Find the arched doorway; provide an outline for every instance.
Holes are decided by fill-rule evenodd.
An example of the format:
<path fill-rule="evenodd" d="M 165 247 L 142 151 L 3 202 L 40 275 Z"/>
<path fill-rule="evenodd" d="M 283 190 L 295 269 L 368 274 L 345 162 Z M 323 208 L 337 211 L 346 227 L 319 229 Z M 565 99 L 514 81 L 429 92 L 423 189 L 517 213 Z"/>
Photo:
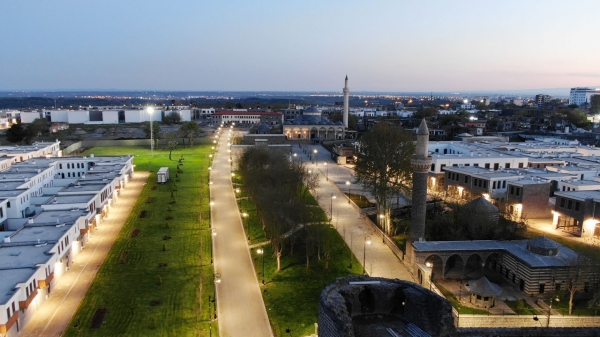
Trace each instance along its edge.
<path fill-rule="evenodd" d="M 452 278 L 459 278 L 463 276 L 464 264 L 465 264 L 463 259 L 459 254 L 454 254 L 450 256 L 446 262 L 444 273 L 445 277 Z"/>

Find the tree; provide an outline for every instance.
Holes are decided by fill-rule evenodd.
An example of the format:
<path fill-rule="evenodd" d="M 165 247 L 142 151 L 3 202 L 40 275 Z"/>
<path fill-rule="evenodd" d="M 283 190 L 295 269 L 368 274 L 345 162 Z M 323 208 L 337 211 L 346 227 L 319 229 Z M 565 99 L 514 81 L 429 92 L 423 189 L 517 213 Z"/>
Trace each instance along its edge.
<path fill-rule="evenodd" d="M 191 121 L 181 125 L 179 129 L 179 133 L 183 140 L 183 144 L 185 148 L 185 137 L 189 138 L 190 144 L 191 145 L 193 145 L 193 138 L 199 131 L 198 123 Z"/>
<path fill-rule="evenodd" d="M 578 292 L 586 290 L 589 285 L 590 280 L 594 279 L 593 275 L 597 274 L 598 271 L 593 260 L 581 254 L 578 254 L 574 257 L 564 259 L 567 265 L 567 272 L 565 277 L 566 290 L 569 295 L 569 315 L 572 315 L 573 307 L 573 302 L 575 294 Z"/>
<path fill-rule="evenodd" d="M 600 95 L 592 95 L 591 98 L 590 113 L 593 114 L 600 114 Z"/>
<path fill-rule="evenodd" d="M 392 194 L 402 192 L 409 193 L 412 186 L 412 170 L 410 159 L 415 150 L 414 135 L 410 132 L 387 123 L 379 123 L 374 126 L 371 131 L 364 135 L 357 152 L 357 161 L 355 165 L 355 177 L 360 184 L 376 198 L 378 213 L 388 212 L 388 201 Z M 392 232 L 389 222 L 384 229 L 388 234 Z"/>
<path fill-rule="evenodd" d="M 31 137 L 33 137 L 37 139 L 39 135 L 43 134 L 48 133 L 48 124 L 46 120 L 46 119 L 41 118 L 37 118 L 31 123 L 27 126 L 27 128 Z"/>
<path fill-rule="evenodd" d="M 22 124 L 18 123 L 17 124 L 13 124 L 7 131 L 6 136 L 7 141 L 11 142 L 12 143 L 20 143 L 25 140 L 29 139 L 29 133 L 27 129 L 23 128 Z"/>
<path fill-rule="evenodd" d="M 413 118 L 421 119 L 426 118 L 437 116 L 439 112 L 436 109 L 428 107 L 429 108 L 422 108 L 417 111 L 413 116 Z"/>
<path fill-rule="evenodd" d="M 588 127 L 590 123 L 587 118 L 587 116 L 584 111 L 578 110 L 566 110 L 566 117 L 569 122 L 573 124 L 577 127 L 582 128 Z M 565 110 L 560 110 L 561 112 Z"/>
<path fill-rule="evenodd" d="M 165 135 L 165 139 L 167 140 L 167 147 L 169 151 L 169 160 L 172 160 L 172 151 L 176 148 L 178 143 L 176 140 L 176 136 L 175 134 L 170 132 Z"/>
<path fill-rule="evenodd" d="M 172 111 L 169 114 L 165 115 L 164 119 L 163 117 L 163 122 L 168 125 L 173 124 L 179 124 L 181 121 L 181 115 L 176 111 Z"/>

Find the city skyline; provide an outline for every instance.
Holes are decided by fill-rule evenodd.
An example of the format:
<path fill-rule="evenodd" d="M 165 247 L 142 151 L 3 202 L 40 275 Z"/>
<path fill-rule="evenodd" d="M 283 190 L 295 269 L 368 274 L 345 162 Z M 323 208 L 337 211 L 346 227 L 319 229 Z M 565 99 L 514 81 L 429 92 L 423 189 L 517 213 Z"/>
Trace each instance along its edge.
<path fill-rule="evenodd" d="M 351 92 L 499 91 L 590 86 L 600 83 L 600 61 L 596 56 L 600 49 L 591 39 L 600 26 L 593 16 L 600 3 L 582 0 L 573 2 L 544 1 L 542 6 L 537 1 L 490 3 L 463 1 L 458 5 L 437 0 L 424 4 L 386 1 L 369 2 L 349 1 L 282 3 L 276 1 L 211 3 L 184 1 L 173 3 L 143 1 L 88 3 L 4 2 L 0 3 L 0 31 L 7 33 L 0 43 L 0 90 L 187 90 L 210 91 L 341 91 L 343 76 L 349 75 Z"/>

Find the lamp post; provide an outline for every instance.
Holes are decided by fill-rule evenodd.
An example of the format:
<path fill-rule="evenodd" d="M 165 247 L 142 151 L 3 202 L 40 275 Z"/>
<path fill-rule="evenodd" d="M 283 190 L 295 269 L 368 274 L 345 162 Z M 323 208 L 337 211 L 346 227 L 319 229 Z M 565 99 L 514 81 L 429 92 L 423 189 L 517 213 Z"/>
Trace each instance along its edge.
<path fill-rule="evenodd" d="M 317 153 L 318 153 L 317 149 L 314 149 L 313 152 L 314 156 L 313 154 L 313 162 L 316 164 L 314 165 L 318 165 L 317 160 Z"/>
<path fill-rule="evenodd" d="M 151 145 L 151 156 L 153 159 L 153 151 L 154 147 L 153 138 L 153 119 L 152 117 L 154 112 L 154 108 L 152 107 L 148 107 L 147 110 L 150 116 L 150 127 Z"/>
<path fill-rule="evenodd" d="M 326 181 L 328 181 L 328 166 L 326 161 L 324 164 L 326 168 Z"/>
<path fill-rule="evenodd" d="M 262 255 L 262 283 L 264 286 L 265 282 L 264 267 L 264 249 L 259 249 L 261 248 L 257 249 L 257 253 L 261 255 Z"/>
<path fill-rule="evenodd" d="M 348 203 L 350 203 L 350 185 L 351 185 L 350 181 L 346 181 L 345 184 L 347 185 L 348 189 L 347 197 L 348 199 Z"/>
<path fill-rule="evenodd" d="M 336 197 L 334 193 L 331 193 L 330 208 L 330 221 L 331 221 L 333 217 L 332 208 L 333 203 L 333 199 L 336 199 Z"/>
<path fill-rule="evenodd" d="M 429 289 L 431 292 L 432 288 L 432 284 L 434 279 L 434 275 L 435 275 L 433 271 L 434 264 L 431 262 L 426 262 L 426 266 L 430 268 L 431 268 L 430 278 L 429 283 Z"/>
<path fill-rule="evenodd" d="M 384 244 L 385 242 L 385 237 L 384 232 L 385 234 L 385 229 L 386 221 L 384 213 L 379 215 L 381 229 L 382 231 L 382 240 Z"/>
<path fill-rule="evenodd" d="M 211 261 L 210 259 L 211 266 L 213 263 L 213 246 L 211 243 L 210 255 Z M 217 235 L 216 230 L 212 229 L 211 230 L 211 234 L 213 237 Z"/>
<path fill-rule="evenodd" d="M 366 274 L 366 247 L 367 243 L 369 246 L 371 243 L 371 238 L 370 236 L 366 236 L 364 240 L 363 249 L 363 274 Z"/>
<path fill-rule="evenodd" d="M 548 311 L 547 323 L 546 327 L 548 328 L 550 323 L 550 319 L 552 307 L 553 302 L 554 298 L 554 296 L 553 295 L 550 299 L 550 303 Z M 554 300 L 558 302 L 561 300 L 557 297 L 557 298 Z"/>
<path fill-rule="evenodd" d="M 245 221 L 246 221 L 247 237 L 248 242 L 250 242 L 250 237 L 249 226 L 249 222 L 246 218 L 248 217 L 248 213 L 244 212 L 243 214 L 242 212 L 242 216 Z"/>
<path fill-rule="evenodd" d="M 220 282 L 221 284 L 221 274 L 219 273 L 215 273 L 214 276 L 215 289 L 214 304 L 213 303 L 214 316 L 213 314 L 214 319 L 217 319 L 217 312 L 216 308 L 217 304 L 216 297 L 216 284 L 217 286 Z"/>

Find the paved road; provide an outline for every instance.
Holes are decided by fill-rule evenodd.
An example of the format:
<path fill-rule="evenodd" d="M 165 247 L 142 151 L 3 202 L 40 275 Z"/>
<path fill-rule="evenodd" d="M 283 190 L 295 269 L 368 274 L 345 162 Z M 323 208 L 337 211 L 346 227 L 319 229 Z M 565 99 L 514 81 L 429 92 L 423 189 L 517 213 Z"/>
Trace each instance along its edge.
<path fill-rule="evenodd" d="M 119 199 L 112 207 L 108 217 L 98 226 L 98 230 L 93 233 L 84 250 L 79 253 L 69 271 L 63 275 L 54 287 L 49 297 L 22 332 L 21 336 L 42 336 L 47 337 L 60 336 L 67 327 L 89 287 L 121 229 L 138 197 L 149 175 L 147 172 L 135 172 L 133 178 L 121 192 Z"/>
<path fill-rule="evenodd" d="M 257 277 L 254 270 L 246 237 L 232 186 L 227 141 L 227 132 L 222 133 L 212 167 L 211 178 L 213 183 L 210 187 L 211 198 L 214 202 L 211 217 L 212 227 L 218 235 L 213 236 L 214 260 L 215 273 L 219 273 L 221 282 L 216 284 L 216 291 L 218 318 L 220 336 L 227 337 L 264 337 L 273 336 L 263 300 Z"/>
<path fill-rule="evenodd" d="M 382 241 L 382 237 L 374 233 L 369 224 L 361 218 L 358 210 L 349 203 L 344 194 L 348 189 L 346 181 L 354 182 L 353 169 L 343 166 L 339 166 L 330 159 L 330 153 L 320 145 L 308 145 L 310 155 L 314 149 L 317 149 L 316 164 L 295 144 L 292 149 L 293 153 L 297 153 L 297 158 L 304 160 L 308 168 L 319 174 L 319 188 L 316 189 L 319 205 L 328 212 L 333 207 L 333 216 L 332 223 L 361 263 L 365 260 L 365 269 L 368 274 L 375 277 L 396 278 L 415 282 L 412 276 L 405 266 Z M 371 239 L 371 245 L 365 244 L 365 239 L 369 235 Z M 350 189 L 357 189 L 357 185 L 350 185 Z M 328 169 L 322 163 L 328 162 Z M 333 194 L 336 198 L 332 199 Z"/>

